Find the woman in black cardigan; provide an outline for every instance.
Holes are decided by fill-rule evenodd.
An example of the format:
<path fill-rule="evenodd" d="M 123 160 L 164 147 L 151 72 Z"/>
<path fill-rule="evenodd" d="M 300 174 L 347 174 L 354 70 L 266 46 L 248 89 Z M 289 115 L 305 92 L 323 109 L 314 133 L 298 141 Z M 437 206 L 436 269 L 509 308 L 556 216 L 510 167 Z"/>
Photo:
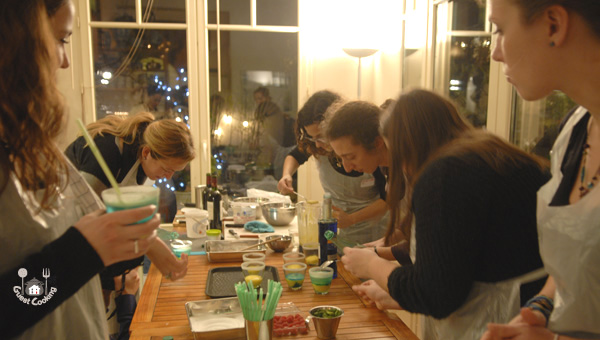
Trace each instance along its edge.
<path fill-rule="evenodd" d="M 375 255 L 372 251 L 345 248 L 342 260 L 350 271 L 360 277 L 374 279 L 354 288 L 382 308 L 399 308 L 426 315 L 425 339 L 479 339 L 487 323 L 496 320 L 509 320 L 519 310 L 521 284 L 537 281 L 537 287 L 531 288 L 526 297 L 531 297 L 542 284 L 540 280 L 544 275 L 537 242 L 535 207 L 537 190 L 547 179 L 544 165 L 536 159 L 492 134 L 473 128 L 460 117 L 454 105 L 444 98 L 426 90 L 414 90 L 400 96 L 393 109 L 384 114 L 381 125 L 382 133 L 391 156 L 388 195 L 392 216 L 388 236 L 392 235 L 395 226 L 411 237 L 411 255 L 413 264 L 400 267 Z M 399 204 L 405 198 L 408 207 Z"/>

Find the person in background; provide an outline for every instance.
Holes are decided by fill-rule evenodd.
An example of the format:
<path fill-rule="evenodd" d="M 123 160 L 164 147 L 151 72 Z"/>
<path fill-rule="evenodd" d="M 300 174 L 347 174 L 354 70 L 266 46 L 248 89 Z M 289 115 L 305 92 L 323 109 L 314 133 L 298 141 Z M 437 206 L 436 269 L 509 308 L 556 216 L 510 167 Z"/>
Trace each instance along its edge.
<path fill-rule="evenodd" d="M 464 120 L 450 101 L 430 91 L 414 90 L 400 96 L 392 110 L 386 111 L 381 122 L 381 131 L 390 153 L 388 200 L 391 210 L 390 228 L 399 227 L 410 239 L 412 264 L 399 267 L 366 249 L 344 248 L 343 262 L 348 270 L 359 277 L 374 279 L 353 288 L 373 301 L 381 308 L 399 308 L 425 315 L 424 339 L 479 339 L 490 321 L 510 320 L 512 314 L 542 286 L 545 276 L 538 250 L 535 209 L 537 190 L 547 179 L 543 160 L 530 155 L 491 134 L 473 127 Z"/>
<path fill-rule="evenodd" d="M 551 163 L 552 179 L 538 191 L 537 220 L 541 255 L 550 277 L 544 287 L 508 325 L 491 324 L 483 339 L 600 339 L 600 324 L 598 315 L 600 308 L 600 193 L 598 186 L 600 167 L 600 102 L 598 94 L 600 90 L 600 2 L 592 0 L 573 0 L 569 1 L 549 0 L 528 1 L 524 0 L 491 0 L 490 21 L 496 26 L 497 42 L 491 58 L 503 63 L 505 75 L 524 100 L 538 100 L 559 89 L 581 106 L 568 118 L 553 145 Z"/>
<path fill-rule="evenodd" d="M 256 89 L 253 94 L 254 100 L 257 106 L 255 112 L 255 121 L 261 123 L 261 135 L 260 139 L 261 151 L 258 162 L 266 162 L 272 165 L 274 178 L 279 180 L 282 175 L 285 158 L 293 147 L 295 143 L 293 136 L 293 119 L 283 112 L 277 104 L 272 101 L 268 88 L 261 86 Z"/>
<path fill-rule="evenodd" d="M 170 179 L 176 171 L 181 171 L 195 156 L 191 135 L 186 125 L 172 120 L 154 120 L 152 114 L 146 112 L 125 118 L 118 116 L 109 116 L 90 124 L 86 127 L 116 180 L 120 186 L 142 185 L 148 177 L 152 180 L 164 178 Z M 65 154 L 98 195 L 111 185 L 84 138 L 80 136 L 66 148 Z M 175 280 L 184 276 L 187 269 L 187 257 L 177 258 L 163 241 L 158 239 L 147 255 L 163 274 Z M 113 278 L 141 264 L 143 257 L 141 257 L 104 270 L 101 274 L 102 286 L 106 294 L 115 289 L 113 283 Z"/>
<path fill-rule="evenodd" d="M 3 338 L 34 339 L 107 339 L 107 332 L 98 273 L 107 266 L 144 255 L 154 243 L 160 218 L 158 214 L 145 223 L 130 225 L 153 214 L 155 207 L 151 206 L 105 214 L 103 205 L 97 196 L 60 150 L 56 141 L 65 123 L 66 108 L 56 83 L 56 71 L 70 66 L 65 49 L 73 28 L 74 6 L 71 0 L 5 0 L 0 7 L 0 73 L 0 214 L 0 250 L 0 321 L 0 332 Z M 35 278 L 44 280 L 45 302 L 38 305 L 32 305 L 31 290 L 23 291 L 23 284 Z"/>
<path fill-rule="evenodd" d="M 124 118 L 117 116 L 108 116 L 93 123 L 88 124 L 86 128 L 98 147 L 117 182 L 122 186 L 141 185 L 148 179 L 155 180 L 163 178 L 170 179 L 175 172 L 183 170 L 190 161 L 194 159 L 195 153 L 191 135 L 186 125 L 174 120 L 155 120 L 153 115 L 147 112 L 142 112 L 137 115 Z M 110 187 L 110 183 L 83 137 L 80 136 L 66 148 L 65 153 L 82 174 L 98 195 L 104 190 Z"/>
<path fill-rule="evenodd" d="M 131 108 L 129 115 L 133 116 L 141 112 L 149 112 L 155 115 L 160 119 L 165 118 L 170 118 L 158 113 L 158 107 L 162 100 L 164 96 L 164 91 L 160 86 L 153 84 L 147 86 L 146 92 L 146 96 L 145 100 L 141 103 Z"/>
<path fill-rule="evenodd" d="M 324 119 L 327 109 L 333 104 L 342 99 L 339 95 L 330 91 L 325 90 L 317 92 L 311 96 L 298 113 L 298 118 L 296 124 L 296 134 L 298 146 L 291 151 L 284 161 L 283 175 L 278 184 L 279 191 L 284 194 L 293 193 L 292 175 L 296 172 L 300 165 L 307 161 L 310 156 L 314 156 L 317 162 L 320 180 L 325 192 L 331 193 L 334 207 L 334 217 L 338 219 L 338 234 L 350 241 L 361 243 L 371 242 L 382 237 L 385 232 L 387 206 L 385 202 L 385 175 L 374 165 L 373 173 L 363 172 L 353 170 L 347 172 L 338 158 L 334 155 L 321 130 L 320 125 Z"/>

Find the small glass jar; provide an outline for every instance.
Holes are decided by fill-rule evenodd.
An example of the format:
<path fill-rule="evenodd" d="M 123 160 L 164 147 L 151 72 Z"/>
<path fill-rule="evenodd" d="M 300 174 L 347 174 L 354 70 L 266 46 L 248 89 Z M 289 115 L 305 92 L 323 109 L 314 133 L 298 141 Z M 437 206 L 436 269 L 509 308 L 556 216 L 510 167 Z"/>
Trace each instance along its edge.
<path fill-rule="evenodd" d="M 174 239 L 171 243 L 171 248 L 174 254 L 179 258 L 180 258 L 182 253 L 189 255 L 191 251 L 192 241 L 188 240 L 186 240 Z"/>
<path fill-rule="evenodd" d="M 266 257 L 265 254 L 261 253 L 247 253 L 243 255 L 243 262 L 255 261 L 260 262 L 264 262 Z"/>
<path fill-rule="evenodd" d="M 221 234 L 221 230 L 217 229 L 210 229 L 206 231 L 207 236 L 207 240 L 220 240 Z"/>

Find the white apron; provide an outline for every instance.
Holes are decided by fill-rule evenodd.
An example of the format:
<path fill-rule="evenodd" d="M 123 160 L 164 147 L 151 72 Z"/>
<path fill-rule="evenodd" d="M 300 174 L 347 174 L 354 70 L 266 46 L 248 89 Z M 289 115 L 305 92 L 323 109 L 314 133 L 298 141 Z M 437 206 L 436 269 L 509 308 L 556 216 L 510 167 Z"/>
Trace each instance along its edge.
<path fill-rule="evenodd" d="M 519 313 L 520 305 L 520 288 L 522 284 L 542 279 L 546 274 L 545 269 L 541 268 L 517 277 L 494 283 L 484 282 L 474 282 L 467 298 L 461 307 L 444 319 L 437 319 L 426 315 L 422 315 L 423 340 L 479 340 L 487 328 L 487 324 L 491 322 L 503 324 L 508 323 L 513 317 Z M 416 264 L 416 238 L 415 219 L 413 219 L 411 230 L 411 239 L 410 254 L 412 261 Z"/>
<path fill-rule="evenodd" d="M 137 182 L 137 174 L 139 167 L 141 163 L 139 157 L 120 183 L 119 182 L 120 186 L 135 186 L 139 185 Z M 97 195 L 101 197 L 101 192 L 109 188 L 99 179 L 95 176 L 89 173 L 85 172 L 80 172 L 83 177 L 88 183 L 92 188 Z M 115 143 L 122 156 L 123 153 L 123 146 L 119 144 L 118 138 L 115 137 Z M 113 176 L 116 178 L 119 176 L 119 172 L 123 169 L 119 169 L 118 173 Z"/>
<path fill-rule="evenodd" d="M 137 182 L 137 177 L 138 169 L 140 165 L 140 161 L 139 158 L 119 184 L 121 186 L 136 186 L 140 185 Z"/>
<path fill-rule="evenodd" d="M 324 191 L 331 193 L 333 205 L 339 207 L 345 212 L 349 214 L 364 208 L 372 204 L 379 199 L 379 192 L 375 184 L 375 177 L 371 174 L 366 174 L 356 177 L 346 176 L 338 172 L 331 164 L 326 156 L 316 157 L 320 180 Z M 388 211 L 380 218 L 360 222 L 343 229 L 338 228 L 338 234 L 342 237 L 348 240 L 357 242 L 361 244 L 377 240 L 384 236 L 386 230 L 389 213 Z"/>
<path fill-rule="evenodd" d="M 68 162 L 69 185 L 58 199 L 52 211 L 44 211 L 35 216 L 38 205 L 36 201 L 30 200 L 12 173 L 6 187 L 0 198 L 0 210 L 3 214 L 10 210 L 12 218 L 0 220 L 0 246 L 4 253 L 0 260 L 0 273 L 22 262 L 29 255 L 39 251 L 47 244 L 55 240 L 87 213 L 103 208 L 104 206 L 75 168 Z M 104 315 L 104 307 L 99 276 L 96 275 L 53 311 L 18 337 L 18 339 L 88 339 L 101 340 L 107 338 L 107 330 Z M 54 289 L 61 290 L 61 283 L 69 278 L 56 277 Z M 30 273 L 30 276 L 40 277 L 42 273 Z M 52 266 L 50 269 L 50 276 L 52 276 Z M 78 268 L 72 268 L 75 273 Z"/>
<path fill-rule="evenodd" d="M 565 206 L 549 206 L 563 176 L 560 169 L 573 128 L 588 111 L 581 106 L 569 120 L 555 142 L 552 153 L 551 166 L 553 178 L 538 191 L 537 215 L 540 250 L 545 267 L 556 283 L 555 305 L 548 324 L 548 329 L 561 334 L 581 338 L 600 338 L 600 188 L 594 188 L 578 202 Z"/>

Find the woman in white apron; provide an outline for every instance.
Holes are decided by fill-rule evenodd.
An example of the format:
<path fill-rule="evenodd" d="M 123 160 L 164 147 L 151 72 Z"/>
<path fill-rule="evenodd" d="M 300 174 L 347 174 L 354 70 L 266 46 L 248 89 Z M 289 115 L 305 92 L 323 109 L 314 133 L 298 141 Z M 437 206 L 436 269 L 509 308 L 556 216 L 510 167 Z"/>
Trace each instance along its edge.
<path fill-rule="evenodd" d="M 600 105 L 598 101 L 600 70 L 600 1 L 536 1 L 536 7 L 526 0 L 492 0 L 490 20 L 501 28 L 497 45 L 491 57 L 504 64 L 504 73 L 523 98 L 530 100 L 541 99 L 553 90 L 561 90 L 581 105 L 568 120 L 557 138 L 551 153 L 552 179 L 539 190 L 537 208 L 539 241 L 543 262 L 551 278 L 539 293 L 554 301 L 544 309 L 548 319 L 539 312 L 526 308 L 508 325 L 491 325 L 484 339 L 600 339 L 600 191 L 597 187 L 600 169 Z"/>
<path fill-rule="evenodd" d="M 109 116 L 90 124 L 86 128 L 96 143 L 114 177 L 121 186 L 142 185 L 147 178 L 154 180 L 165 178 L 170 179 L 176 171 L 182 171 L 195 156 L 192 139 L 189 130 L 185 125 L 174 120 L 155 120 L 153 115 L 146 112 L 126 118 L 118 116 Z M 103 189 L 110 188 L 110 183 L 93 155 L 84 138 L 81 136 L 68 146 L 65 153 L 94 189 L 99 196 Z"/>
<path fill-rule="evenodd" d="M 340 96 L 330 91 L 324 90 L 313 94 L 299 112 L 296 124 L 296 132 L 298 144 L 285 159 L 283 169 L 283 175 L 277 186 L 281 194 L 293 193 L 292 177 L 301 164 L 308 160 L 311 155 L 316 157 L 320 180 L 324 190 L 331 193 L 334 207 L 334 217 L 338 219 L 338 234 L 350 241 L 361 243 L 371 242 L 381 238 L 385 232 L 387 221 L 387 206 L 385 202 L 385 175 L 376 167 L 372 172 L 346 171 L 336 157 L 332 155 L 331 149 L 323 137 L 319 125 L 323 121 L 326 110 L 335 102 L 341 100 Z"/>
<path fill-rule="evenodd" d="M 539 288 L 545 275 L 538 252 L 535 219 L 536 192 L 546 179 L 542 162 L 493 135 L 474 128 L 464 121 L 450 101 L 430 91 L 414 90 L 399 97 L 393 109 L 383 114 L 381 130 L 391 156 L 388 195 L 392 221 L 407 235 L 411 236 L 412 264 L 400 267 L 378 257 L 369 250 L 345 249 L 342 260 L 348 269 L 359 277 L 374 279 L 354 288 L 384 308 L 402 308 L 414 313 L 424 314 L 424 339 L 479 339 L 485 330 L 487 323 L 497 320 L 509 320 L 523 302 L 535 293 L 535 287 L 521 295 L 522 284 L 537 281 Z M 403 199 L 411 203 L 407 210 L 400 204 Z"/>
<path fill-rule="evenodd" d="M 154 180 L 162 178 L 170 179 L 176 171 L 181 171 L 195 156 L 191 135 L 185 124 L 170 120 L 157 120 L 149 113 L 139 113 L 131 117 L 109 116 L 88 125 L 87 130 L 95 141 L 109 168 L 120 186 L 128 186 L 143 185 L 147 178 Z M 98 195 L 110 185 L 103 171 L 82 136 L 69 145 L 65 153 Z M 147 255 L 163 274 L 175 280 L 184 276 L 187 269 L 187 260 L 185 256 L 178 260 L 162 240 L 158 240 Z M 125 272 L 134 268 L 141 264 L 143 257 L 131 261 L 123 262 L 105 269 L 100 276 L 105 295 L 114 290 L 114 277 L 120 276 Z M 108 314 L 112 314 L 113 307 Z"/>
<path fill-rule="evenodd" d="M 127 225 L 150 215 L 155 210 L 152 206 L 106 214 L 100 212 L 104 207 L 97 196 L 59 150 L 55 141 L 63 127 L 65 108 L 55 82 L 56 71 L 69 65 L 65 45 L 72 31 L 74 4 L 69 0 L 5 0 L 0 11 L 0 36 L 2 37 L 0 71 L 4 75 L 0 80 L 0 222 L 0 321 L 0 333 L 3 339 L 92 339 L 103 340 L 107 337 L 98 273 L 104 266 L 136 257 L 146 252 L 156 238 L 154 231 L 158 226 L 160 217 L 156 216 L 149 221 L 133 226 Z"/>

